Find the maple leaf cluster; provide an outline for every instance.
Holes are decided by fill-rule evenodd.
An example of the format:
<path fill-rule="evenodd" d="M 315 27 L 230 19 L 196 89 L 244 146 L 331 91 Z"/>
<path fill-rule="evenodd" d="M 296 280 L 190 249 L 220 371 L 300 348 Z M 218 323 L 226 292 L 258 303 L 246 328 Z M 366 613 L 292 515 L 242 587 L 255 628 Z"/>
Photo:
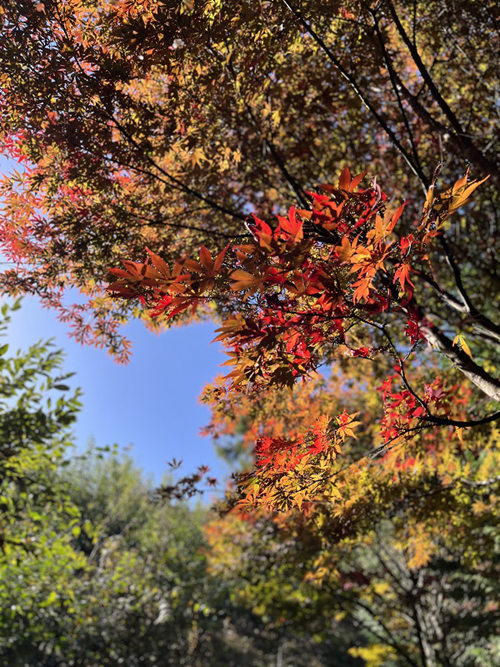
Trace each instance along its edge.
<path fill-rule="evenodd" d="M 214 259 L 203 245 L 197 261 L 187 258 L 177 260 L 171 270 L 159 256 L 148 249 L 149 259 L 144 263 L 125 261 L 123 269 L 110 269 L 117 279 L 107 288 L 112 295 L 130 298 L 138 297 L 154 316 L 172 318 L 186 310 L 195 312 L 200 303 L 214 300 L 231 314 L 221 323 L 216 340 L 222 341 L 228 349 L 233 370 L 227 375 L 234 387 L 258 387 L 272 384 L 292 386 L 299 377 L 306 377 L 326 360 L 335 348 L 341 348 L 353 356 L 371 359 L 387 351 L 399 358 L 386 326 L 400 316 L 405 320 L 411 350 L 435 328 L 414 296 L 412 275 L 419 275 L 422 267 L 430 266 L 429 251 L 447 218 L 465 202 L 480 182 L 469 182 L 466 176 L 435 201 L 432 188 L 425 203 L 421 219 L 415 224 L 413 232 L 397 239 L 395 227 L 404 209 L 404 204 L 393 212 L 386 206 L 387 196 L 375 182 L 371 187 L 361 187 L 363 174 L 353 177 L 345 167 L 336 186 L 323 185 L 320 192 L 311 192 L 310 210 L 290 208 L 287 217 L 278 216 L 275 228 L 256 216 L 246 224 L 253 242 L 224 248 Z M 361 328 L 365 337 L 360 341 L 358 333 Z"/>
<path fill-rule="evenodd" d="M 336 186 L 322 185 L 318 192 L 310 192 L 311 209 L 290 208 L 287 216 L 278 216 L 274 226 L 254 215 L 246 222 L 250 242 L 226 247 L 215 257 L 202 245 L 198 260 L 180 258 L 171 268 L 150 249 L 146 263 L 124 262 L 124 268 L 110 270 L 116 279 L 107 289 L 116 297 L 139 298 L 154 318 L 172 318 L 214 300 L 228 316 L 221 322 L 216 339 L 225 345 L 232 369 L 212 395 L 212 405 L 221 404 L 217 419 L 224 421 L 232 393 L 239 398 L 295 386 L 299 380 L 310 382 L 317 370 L 337 356 L 391 364 L 375 390 L 381 398 L 375 454 L 362 452 L 353 461 L 351 440 L 355 442 L 358 411 L 322 412 L 302 422 L 300 431 L 266 433 L 265 422 L 247 431 L 254 444 L 255 469 L 237 476 L 238 506 L 251 507 L 261 504 L 270 509 L 301 508 L 306 498 L 337 495 L 341 485 L 354 485 L 352 498 L 361 496 L 366 477 L 375 475 L 377 488 L 390 487 L 405 471 L 414 476 L 415 467 L 435 471 L 438 460 L 429 455 L 428 438 L 434 443 L 439 426 L 449 426 L 456 439 L 462 426 L 474 425 L 474 407 L 468 409 L 469 398 L 458 399 L 460 383 L 445 380 L 438 374 L 415 375 L 415 355 L 424 340 L 440 334 L 419 302 L 414 283 L 424 269 L 432 273 L 431 252 L 449 216 L 466 201 L 480 182 L 469 180 L 467 175 L 438 197 L 430 189 L 421 215 L 410 233 L 397 237 L 397 224 L 404 211 L 404 204 L 394 211 L 387 206 L 387 196 L 375 182 L 366 188 L 362 174 L 353 177 L 345 167 Z M 405 338 L 397 341 L 390 332 L 404 320 Z M 423 443 L 426 466 L 419 464 L 419 442 Z M 413 442 L 414 451 L 400 450 L 403 442 Z"/>

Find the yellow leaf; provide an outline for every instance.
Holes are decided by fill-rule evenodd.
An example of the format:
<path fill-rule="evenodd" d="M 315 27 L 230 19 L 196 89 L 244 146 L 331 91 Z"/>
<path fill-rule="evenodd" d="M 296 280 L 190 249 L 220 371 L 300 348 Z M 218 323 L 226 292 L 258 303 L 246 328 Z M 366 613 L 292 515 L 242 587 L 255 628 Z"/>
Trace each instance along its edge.
<path fill-rule="evenodd" d="M 395 654 L 394 650 L 390 647 L 380 644 L 373 644 L 366 647 L 353 647 L 348 649 L 348 653 L 352 656 L 361 658 L 365 663 L 366 667 L 380 667 L 388 663 L 388 659 L 393 658 Z"/>
<path fill-rule="evenodd" d="M 341 240 L 341 245 L 336 247 L 337 254 L 340 262 L 349 262 L 352 256 L 355 251 L 355 242 L 352 247 L 349 240 L 346 235 Z"/>
<path fill-rule="evenodd" d="M 453 341 L 453 346 L 459 345 L 462 350 L 472 359 L 472 356 L 471 351 L 463 335 L 462 334 L 458 334 Z"/>
<path fill-rule="evenodd" d="M 467 184 L 467 178 L 468 174 L 466 173 L 463 177 L 457 180 L 453 186 L 452 191 L 453 195 L 454 194 L 464 186 Z"/>
<path fill-rule="evenodd" d="M 376 583 L 373 588 L 374 592 L 379 595 L 384 595 L 390 588 L 390 584 L 386 581 L 382 581 Z"/>
<path fill-rule="evenodd" d="M 432 204 L 434 200 L 434 185 L 431 185 L 427 193 L 426 198 L 424 209 L 429 209 Z"/>

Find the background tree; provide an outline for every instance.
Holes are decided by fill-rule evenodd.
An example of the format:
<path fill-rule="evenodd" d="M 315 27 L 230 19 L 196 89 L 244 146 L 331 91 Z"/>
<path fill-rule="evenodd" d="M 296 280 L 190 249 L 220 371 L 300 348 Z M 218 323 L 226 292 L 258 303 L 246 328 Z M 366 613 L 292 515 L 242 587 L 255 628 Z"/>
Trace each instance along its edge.
<path fill-rule="evenodd" d="M 0 432 L 1 436 L 0 475 L 0 546 L 4 553 L 8 547 L 18 545 L 23 549 L 38 550 L 36 535 L 38 524 L 43 524 L 47 508 L 53 503 L 57 505 L 61 516 L 65 516 L 70 525 L 75 519 L 72 506 L 62 492 L 56 473 L 63 460 L 71 440 L 70 426 L 75 420 L 80 407 L 78 390 L 71 393 L 65 382 L 72 375 L 62 372 L 62 351 L 55 350 L 50 342 L 37 342 L 25 352 L 18 351 L 10 356 L 8 343 L 4 343 L 0 349 Z M 10 319 L 10 312 L 19 309 L 19 301 L 11 306 L 4 304 L 1 309 L 0 334 L 4 336 Z"/>
<path fill-rule="evenodd" d="M 204 394 L 214 414 L 208 431 L 230 449 L 232 441 L 241 439 L 244 447 L 253 449 L 256 439 L 257 469 L 240 478 L 240 487 L 234 495 L 235 507 L 207 526 L 211 569 L 220 576 L 234 577 L 236 572 L 248 582 L 234 593 L 259 613 L 279 624 L 281 619 L 321 638 L 338 632 L 344 621 L 358 632 L 350 637 L 352 654 L 363 658 L 368 665 L 488 665 L 495 662 L 498 647 L 491 631 L 497 615 L 495 574 L 498 476 L 498 429 L 487 424 L 458 440 L 442 437 L 442 431 L 431 431 L 378 457 L 376 416 L 380 399 L 376 377 L 368 376 L 357 360 L 344 361 L 329 374 L 293 388 L 240 395 L 223 391 L 222 381 Z M 338 458 L 327 449 L 302 466 L 291 463 L 295 453 L 289 445 L 303 434 L 310 422 L 343 410 L 350 412 L 363 401 L 356 441 L 342 443 Z M 320 440 L 323 434 L 317 429 L 313 436 Z"/>
<path fill-rule="evenodd" d="M 395 535 L 388 521 L 373 525 L 373 530 L 356 540 L 345 539 L 332 545 L 325 531 L 308 531 L 298 514 L 275 518 L 268 515 L 244 520 L 233 515 L 208 527 L 211 570 L 221 577 L 241 577 L 246 585 L 231 592 L 237 599 L 274 624 L 310 634 L 318 641 L 340 634 L 350 646 L 349 655 L 361 658 L 368 667 L 407 665 L 492 665 L 498 658 L 498 643 L 493 628 L 496 616 L 496 588 L 492 552 L 481 552 L 481 566 L 475 566 L 467 559 L 468 545 L 450 545 L 436 535 L 431 542 L 435 553 L 424 561 L 416 562 Z M 285 655 L 285 664 L 294 660 L 293 647 Z M 265 569 L 259 564 L 264 559 Z"/>
<path fill-rule="evenodd" d="M 101 447 L 71 455 L 72 441 L 70 428 L 79 410 L 78 391 L 71 393 L 65 382 L 70 375 L 62 371 L 62 354 L 43 341 L 10 356 L 7 344 L 1 347 L 0 371 L 2 454 L 1 458 L 0 509 L 1 543 L 0 560 L 0 664 L 10 667 L 35 664 L 47 667 L 74 665 L 158 664 L 181 665 L 274 664 L 283 642 L 308 659 L 301 664 L 321 664 L 331 650 L 344 651 L 346 664 L 359 664 L 345 653 L 347 648 L 341 640 L 316 643 L 290 635 L 287 629 L 267 624 L 231 594 L 241 586 L 241 578 L 222 582 L 207 571 L 207 544 L 202 528 L 207 519 L 207 508 L 160 502 L 153 485 L 126 455 L 106 455 Z M 20 306 L 2 306 L 1 334 L 6 332 L 11 312 Z"/>
<path fill-rule="evenodd" d="M 95 448 L 72 459 L 60 474 L 59 480 L 73 506 L 76 518 L 71 530 L 65 523 L 58 504 L 54 502 L 46 509 L 44 519 L 33 532 L 40 546 L 35 553 L 10 544 L 0 561 L 2 579 L 0 625 L 0 665 L 36 664 L 41 666 L 143 664 L 179 665 L 234 664 L 265 666 L 274 664 L 284 642 L 298 655 L 297 664 L 322 666 L 330 651 L 342 652 L 346 665 L 361 664 L 345 652 L 347 648 L 341 639 L 314 642 L 306 636 L 296 638 L 288 629 L 265 622 L 240 601 L 236 601 L 236 593 L 243 583 L 241 577 L 223 580 L 207 571 L 207 543 L 201 527 L 207 518 L 207 509 L 184 504 L 152 503 L 153 487 L 126 455 L 104 456 Z M 21 525 L 30 519 L 26 511 L 18 520 Z"/>

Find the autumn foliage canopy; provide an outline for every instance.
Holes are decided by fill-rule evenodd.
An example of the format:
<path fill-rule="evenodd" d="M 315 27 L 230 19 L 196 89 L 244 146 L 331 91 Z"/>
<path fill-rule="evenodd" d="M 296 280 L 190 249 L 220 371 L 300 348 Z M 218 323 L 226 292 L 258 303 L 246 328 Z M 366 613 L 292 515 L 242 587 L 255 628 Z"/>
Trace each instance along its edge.
<path fill-rule="evenodd" d="M 404 210 L 404 204 L 393 212 L 386 206 L 387 197 L 378 185 L 362 187 L 363 173 L 352 178 L 347 166 L 342 172 L 337 186 L 322 185 L 319 192 L 310 192 L 311 206 L 308 210 L 291 207 L 287 216 L 278 216 L 274 227 L 255 216 L 246 223 L 253 242 L 225 248 L 215 257 L 202 245 L 198 260 L 187 258 L 176 261 L 171 270 L 162 258 L 149 250 L 147 263 L 124 262 L 124 269 L 110 269 L 117 279 L 108 288 L 113 295 L 138 299 L 151 310 L 152 317 L 174 317 L 185 310 L 195 312 L 200 302 L 216 299 L 229 316 L 221 322 L 217 337 L 227 348 L 232 369 L 215 393 L 254 395 L 273 388 L 293 387 L 298 381 L 307 382 L 327 362 L 344 355 L 375 363 L 381 358 L 389 371 L 376 389 L 381 396 L 380 426 L 375 454 L 400 467 L 400 459 L 388 454 L 408 441 L 436 439 L 436 426 L 448 426 L 461 441 L 463 428 L 493 421 L 498 414 L 478 416 L 471 409 L 463 378 L 458 375 L 454 382 L 429 367 L 418 372 L 418 355 L 425 340 L 450 358 L 458 370 L 494 399 L 499 396 L 494 378 L 490 384 L 472 359 L 468 344 L 460 333 L 452 341 L 431 321 L 414 290 L 420 276 L 434 275 L 431 256 L 446 220 L 467 201 L 479 183 L 464 177 L 436 199 L 432 187 L 413 231 L 405 236 L 397 236 L 397 223 Z M 344 409 L 339 415 L 321 414 L 292 437 L 272 437 L 264 432 L 255 442 L 256 467 L 254 475 L 243 474 L 241 490 L 247 502 L 263 502 L 268 509 L 288 508 L 312 496 L 311 487 L 320 488 L 317 478 L 335 487 L 336 468 L 346 465 L 341 456 L 345 440 L 356 437 L 360 409 L 351 414 Z M 356 475 L 360 465 L 370 465 L 374 452 L 352 465 Z M 401 327 L 405 337 L 394 340 L 390 332 L 393 327 Z M 413 468 L 417 463 L 410 447 L 404 456 Z M 317 475 L 327 459 L 329 473 Z"/>
<path fill-rule="evenodd" d="M 493 7 L 483 2 L 373 2 L 273 1 L 269 2 L 50 0 L 1 2 L 0 135 L 4 152 L 23 166 L 2 180 L 3 211 L 0 220 L 3 253 L 9 263 L 0 280 L 4 293 L 31 293 L 56 310 L 80 342 L 103 345 L 124 362 L 131 351 L 119 328 L 129 317 L 139 317 L 154 329 L 211 317 L 228 356 L 229 373 L 205 389 L 202 399 L 213 410 L 207 433 L 246 461 L 235 474 L 223 504 L 231 516 L 211 526 L 216 569 L 222 565 L 225 546 L 235 540 L 250 544 L 261 521 L 294 544 L 290 558 L 308 565 L 303 581 L 344 590 L 361 590 L 371 604 L 378 594 L 367 575 L 349 578 L 330 548 L 349 561 L 360 544 L 373 546 L 390 524 L 390 540 L 416 589 L 420 572 L 438 558 L 458 558 L 474 567 L 479 557 L 471 542 L 482 545 L 486 563 L 494 549 L 485 527 L 494 523 L 498 457 L 499 345 L 497 244 L 495 202 L 498 173 L 494 142 L 496 52 Z M 413 639 L 396 640 L 384 624 L 377 630 L 408 665 L 459 664 L 442 637 L 424 637 L 416 592 Z M 68 300 L 76 288 L 84 298 L 71 305 Z"/>

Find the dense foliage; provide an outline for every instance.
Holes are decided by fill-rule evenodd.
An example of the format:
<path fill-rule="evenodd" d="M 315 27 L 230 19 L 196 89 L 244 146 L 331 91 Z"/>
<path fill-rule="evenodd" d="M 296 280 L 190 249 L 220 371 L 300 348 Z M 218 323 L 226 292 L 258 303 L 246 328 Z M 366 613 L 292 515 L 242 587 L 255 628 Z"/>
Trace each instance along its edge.
<path fill-rule="evenodd" d="M 249 449 L 257 439 L 257 463 L 253 471 L 238 476 L 239 490 L 228 499 L 234 509 L 208 526 L 211 566 L 219 575 L 233 577 L 236 572 L 248 582 L 238 593 L 238 599 L 273 618 L 297 618 L 320 638 L 327 636 L 337 620 L 346 620 L 359 631 L 351 654 L 360 656 L 370 665 L 491 665 L 498 659 L 495 627 L 498 620 L 497 562 L 498 558 L 498 428 L 486 424 L 459 439 L 441 437 L 441 431 L 428 431 L 421 437 L 382 451 L 372 446 L 379 436 L 376 415 L 381 403 L 376 377 L 369 377 L 356 359 L 335 366 L 328 378 L 318 375 L 308 384 L 244 396 L 225 394 L 216 386 L 204 394 L 214 413 L 208 431 L 228 449 L 236 442 Z M 349 413 L 358 405 L 364 405 L 356 427 L 357 438 L 339 439 L 340 455 L 326 447 L 296 465 L 290 443 L 299 441 L 312 418 L 318 423 L 330 414 Z M 317 429 L 309 443 L 324 442 L 324 435 Z"/>
<path fill-rule="evenodd" d="M 130 352 L 118 329 L 131 316 L 141 316 L 152 328 L 213 316 L 232 371 L 203 392 L 214 416 L 207 430 L 241 466 L 227 492 L 222 515 L 205 529 L 210 548 L 200 561 L 204 577 L 225 581 L 232 604 L 243 604 L 274 627 L 299 628 L 322 643 L 342 631 L 352 650 L 341 659 L 363 659 L 368 665 L 490 665 L 497 659 L 492 629 L 498 614 L 495 589 L 498 458 L 499 347 L 496 185 L 498 178 L 494 133 L 496 117 L 494 3 L 467 0 L 393 1 L 244 0 L 226 3 L 215 0 L 119 0 L 3 0 L 0 4 L 0 135 L 4 152 L 24 166 L 2 180 L 1 242 L 10 266 L 0 278 L 3 291 L 33 293 L 58 311 L 80 341 L 104 345 L 122 361 Z M 132 595 L 125 574 L 116 585 L 131 618 L 150 580 L 149 559 L 157 552 L 141 531 L 164 520 L 149 506 L 137 534 L 134 519 L 124 532 L 137 541 L 110 558 L 118 572 L 142 572 Z M 91 535 L 101 522 L 120 525 L 112 500 L 106 518 L 91 507 L 104 491 L 83 486 L 75 503 L 94 527 L 73 537 L 72 551 L 86 572 L 95 572 L 95 554 L 114 550 Z M 158 494 L 166 498 L 192 493 L 203 471 L 176 483 L 167 481 Z M 198 660 L 181 641 L 176 660 Z M 173 571 L 190 582 L 183 561 L 174 560 Z M 68 306 L 72 287 L 85 298 Z M 107 591 L 115 590 L 113 576 L 105 569 Z"/>
<path fill-rule="evenodd" d="M 37 342 L 25 352 L 19 350 L 13 353 L 9 351 L 9 344 L 5 342 L 0 348 L 0 547 L 4 553 L 18 545 L 29 550 L 37 549 L 36 527 L 43 525 L 45 508 L 52 504 L 58 508 L 62 520 L 72 524 L 72 507 L 65 503 L 56 474 L 70 442 L 70 427 L 79 411 L 78 391 L 71 392 L 65 383 L 70 376 L 62 371 L 62 351 L 55 350 L 50 342 Z M 19 309 L 19 301 L 10 306 L 3 303 L 1 310 L 0 335 L 5 338 L 12 311 Z M 20 516 L 25 520 L 20 523 Z"/>
<path fill-rule="evenodd" d="M 409 199 L 408 226 L 421 207 L 420 198 L 431 182 L 439 160 L 446 184 L 454 183 L 471 163 L 475 177 L 492 176 L 474 207 L 445 234 L 451 260 L 461 260 L 463 279 L 477 283 L 475 308 L 489 308 L 496 289 L 494 187 L 498 177 L 494 145 L 496 43 L 488 36 L 494 33 L 494 3 L 465 0 L 425 2 L 271 1 L 224 3 L 214 0 L 149 0 L 139 3 L 96 0 L 3 0 L 0 5 L 1 137 L 3 149 L 23 163 L 23 171 L 4 179 L 3 191 L 7 204 L 2 220 L 2 244 L 16 266 L 2 277 L 4 288 L 35 292 L 72 324 L 80 340 L 106 342 L 118 355 L 127 353 L 116 331 L 130 308 L 105 297 L 101 289 L 107 270 L 124 258 L 142 258 L 146 243 L 169 260 L 191 253 L 202 243 L 215 247 L 249 236 L 243 224 L 250 211 L 261 217 L 287 209 L 294 198 L 302 209 L 308 206 L 306 191 L 320 183 L 331 182 L 344 164 L 381 179 L 387 192 L 400 202 Z M 434 279 L 443 291 L 455 291 L 453 270 L 443 261 Z M 71 307 L 61 296 L 69 285 L 79 287 L 89 298 Z M 457 302 L 467 320 L 470 312 L 459 296 Z"/>

